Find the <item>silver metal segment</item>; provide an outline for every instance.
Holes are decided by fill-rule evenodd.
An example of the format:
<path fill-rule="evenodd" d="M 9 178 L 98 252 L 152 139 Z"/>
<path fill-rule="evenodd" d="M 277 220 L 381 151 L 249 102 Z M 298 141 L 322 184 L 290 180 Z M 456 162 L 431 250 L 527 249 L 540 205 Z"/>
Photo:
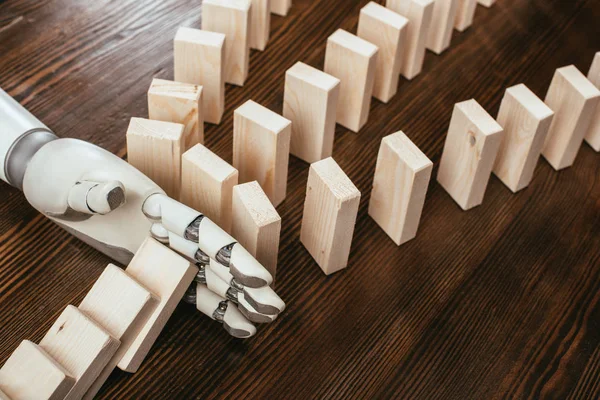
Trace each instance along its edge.
<path fill-rule="evenodd" d="M 122 188 L 118 187 L 117 187 L 113 189 L 107 194 L 107 202 L 109 206 L 111 211 L 116 209 L 125 203 L 126 198 L 125 196 L 125 192 Z"/>
<path fill-rule="evenodd" d="M 186 291 L 183 297 L 183 301 L 190 304 L 196 305 L 196 301 L 197 297 L 196 292 L 196 284 L 197 283 L 193 282 L 192 283 Z"/>
<path fill-rule="evenodd" d="M 217 322 L 223 323 L 224 317 L 228 307 L 228 302 L 224 300 L 220 302 L 218 308 L 214 311 L 212 316 L 214 320 L 219 321 Z"/>
<path fill-rule="evenodd" d="M 38 150 L 45 145 L 50 142 L 59 138 L 50 131 L 42 128 L 35 128 L 37 129 L 25 132 L 15 141 L 9 149 L 4 164 L 4 173 L 9 184 L 16 187 L 20 190 L 23 190 L 23 182 L 26 170 L 29 162 Z"/>
<path fill-rule="evenodd" d="M 186 229 L 184 237 L 185 239 L 193 242 L 198 243 L 199 237 L 199 227 L 201 222 L 204 217 L 203 215 L 199 215 L 195 220 L 190 223 Z"/>

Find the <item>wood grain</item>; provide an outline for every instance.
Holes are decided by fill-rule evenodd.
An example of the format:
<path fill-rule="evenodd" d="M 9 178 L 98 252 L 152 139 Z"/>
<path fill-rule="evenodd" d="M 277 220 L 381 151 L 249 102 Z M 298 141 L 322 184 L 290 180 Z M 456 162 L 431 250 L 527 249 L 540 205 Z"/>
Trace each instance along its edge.
<path fill-rule="evenodd" d="M 436 174 L 454 103 L 474 97 L 494 117 L 507 87 L 523 83 L 543 99 L 556 69 L 572 63 L 587 73 L 600 44 L 597 28 L 600 6 L 597 0 L 501 0 L 491 8 L 478 7 L 473 25 L 463 33 L 454 33 L 451 47 L 439 57 L 428 52 L 422 73 L 412 82 L 401 80 L 399 93 L 387 105 L 373 100 L 369 121 L 358 135 L 337 126 L 333 156 L 363 194 L 348 269 L 326 278 L 298 240 L 309 165 L 290 157 L 287 198 L 277 210 L 283 219 L 276 289 L 289 306 L 279 318 L 248 341 L 233 340 L 214 322 L 189 305 L 178 306 L 136 375 L 115 371 L 99 393 L 99 399 L 146 398 L 406 398 L 481 399 L 542 397 L 596 399 L 600 392 L 600 254 L 600 184 L 599 155 L 584 144 L 573 167 L 557 173 L 542 158 L 529 187 L 515 195 L 493 176 L 489 183 L 484 205 L 464 214 L 435 181 L 431 181 L 417 238 L 398 248 L 366 213 L 381 138 L 402 129 L 433 162 Z M 125 135 L 130 118 L 147 116 L 146 92 L 153 77 L 173 79 L 173 38 L 179 25 L 200 28 L 200 1 L 152 0 L 138 1 L 10 0 L 0 3 L 0 84 L 61 136 L 83 138 L 124 157 Z M 0 182 L 0 361 L 2 365 L 23 339 L 38 342 L 67 304 L 78 304 L 110 260 L 40 216 L 18 191 Z M 282 110 L 285 71 L 299 60 L 322 70 L 326 38 L 340 27 L 355 33 L 360 10 L 369 0 L 295 0 L 287 17 L 272 16 L 271 38 L 265 52 L 251 52 L 249 76 L 243 88 L 227 86 L 227 108 L 221 126 L 206 125 L 206 146 L 228 162 L 232 161 L 232 111 L 251 98 L 277 112 Z"/>

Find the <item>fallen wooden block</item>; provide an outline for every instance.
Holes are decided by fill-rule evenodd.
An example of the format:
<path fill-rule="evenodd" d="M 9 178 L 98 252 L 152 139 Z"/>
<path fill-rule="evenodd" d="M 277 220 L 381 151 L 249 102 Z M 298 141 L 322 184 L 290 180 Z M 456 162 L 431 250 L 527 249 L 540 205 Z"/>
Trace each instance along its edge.
<path fill-rule="evenodd" d="M 199 143 L 204 143 L 204 123 L 202 115 L 202 87 L 194 84 L 184 83 L 158 79 L 153 79 L 148 92 L 148 103 L 149 119 L 167 122 L 179 123 L 184 125 L 183 137 L 184 151 Z"/>
<path fill-rule="evenodd" d="M 597 109 L 600 96 L 600 92 L 575 66 L 571 65 L 557 70 L 548 91 L 545 102 L 556 114 L 549 129 L 542 152 L 545 158 L 555 170 L 559 170 L 571 166 L 576 157 Z"/>
<path fill-rule="evenodd" d="M 288 13 L 292 5 L 292 0 L 271 0 L 271 12 L 278 15 L 282 16 L 286 16 Z"/>
<path fill-rule="evenodd" d="M 430 50 L 437 54 L 440 54 L 447 49 L 450 45 L 459 2 L 461 0 L 435 0 L 432 18 L 432 21 L 426 47 Z"/>
<path fill-rule="evenodd" d="M 437 180 L 463 210 L 468 210 L 482 203 L 490 176 L 503 136 L 503 128 L 474 100 L 469 100 L 455 105 L 440 164 Z"/>
<path fill-rule="evenodd" d="M 233 221 L 232 236 L 249 252 L 275 277 L 276 273 L 281 225 L 281 218 L 258 183 L 254 181 L 233 187 Z"/>
<path fill-rule="evenodd" d="M 250 35 L 249 42 L 250 48 L 262 51 L 265 50 L 270 34 L 270 30 L 271 0 L 252 0 L 251 12 Z"/>
<path fill-rule="evenodd" d="M 4 397 L 0 396 L 0 399 L 47 400 L 61 400 L 65 398 L 75 383 L 75 379 L 55 360 L 44 350 L 31 341 L 25 340 L 15 350 L 0 370 L 0 392 Z"/>
<path fill-rule="evenodd" d="M 220 124 L 224 110 L 225 90 L 224 70 L 225 48 L 225 34 L 181 27 L 177 32 L 174 42 L 174 73 L 175 81 L 194 84 L 202 86 L 202 102 L 203 106 L 202 115 L 205 122 L 216 124 Z"/>
<path fill-rule="evenodd" d="M 311 163 L 331 156 L 334 142 L 335 124 L 340 84 L 340 80 L 319 70 L 298 61 L 293 67 L 287 70 L 285 78 L 283 117 L 291 120 L 292 126 L 290 149 L 291 154 L 307 162 Z"/>
<path fill-rule="evenodd" d="M 401 71 L 406 43 L 408 19 L 374 2 L 370 2 L 360 10 L 360 14 L 357 35 L 361 38 L 377 46 L 379 50 L 377 57 L 373 91 L 373 96 L 386 104 L 397 92 L 400 72 Z"/>
<path fill-rule="evenodd" d="M 147 238 L 133 258 L 126 270 L 127 274 L 160 299 L 160 301 L 139 331 L 137 335 L 130 343 L 129 347 L 118 363 L 120 369 L 127 372 L 136 372 L 187 289 L 193 280 L 197 272 L 197 268 L 184 258 L 152 238 Z"/>
<path fill-rule="evenodd" d="M 416 236 L 433 166 L 429 158 L 401 131 L 394 134 L 387 136 L 382 140 L 378 156 L 376 169 L 369 207 L 369 214 L 398 246 L 412 239 Z"/>
<path fill-rule="evenodd" d="M 181 202 L 201 212 L 227 232 L 231 232 L 232 212 L 232 201 L 233 187 L 238 184 L 238 171 L 204 146 L 198 144 L 183 154 L 182 163 L 182 179 Z"/>
<path fill-rule="evenodd" d="M 226 35 L 225 46 L 224 75 L 225 82 L 239 86 L 243 85 L 248 74 L 249 62 L 250 15 L 252 2 L 251 0 L 204 0 L 202 4 L 202 28 L 209 31 L 222 33 Z"/>
<path fill-rule="evenodd" d="M 76 381 L 69 392 L 65 399 L 81 399 L 86 392 L 98 377 L 115 353 L 120 345 L 120 341 L 112 337 L 102 326 L 75 307 L 69 304 L 41 341 L 39 346 L 45 351 L 69 373 Z"/>
<path fill-rule="evenodd" d="M 477 0 L 458 0 L 458 8 L 456 14 L 456 18 L 454 24 L 456 30 L 462 32 L 472 25 L 476 9 L 477 4 Z"/>
<path fill-rule="evenodd" d="M 375 45 L 364 40 L 341 29 L 339 29 L 327 39 L 324 71 L 340 80 L 340 91 L 337 111 L 336 122 L 357 133 L 367 121 L 373 90 L 378 49 Z"/>
<path fill-rule="evenodd" d="M 587 133 L 585 139 L 588 143 L 596 152 L 600 152 L 600 103 L 597 108 Z M 600 89 L 600 51 L 595 56 L 591 67 L 588 75 L 588 79 L 598 88 Z"/>
<path fill-rule="evenodd" d="M 239 183 L 245 183 L 257 180 L 275 207 L 285 199 L 286 195 L 291 130 L 291 121 L 250 100 L 234 111 L 233 158 L 233 165 L 239 172 Z"/>
<path fill-rule="evenodd" d="M 84 399 L 93 399 L 137 336 L 158 304 L 160 300 L 121 269 L 115 265 L 109 264 L 78 307 L 86 315 L 102 326 L 112 337 L 121 341 L 120 347 L 112 357 L 85 394 Z"/>
<path fill-rule="evenodd" d="M 478 0 L 478 3 L 486 7 L 490 7 L 497 1 L 495 0 Z"/>
<path fill-rule="evenodd" d="M 347 266 L 361 194 L 351 181 L 332 158 L 328 158 L 310 165 L 300 240 L 325 274 L 329 275 L 342 269 Z"/>
<path fill-rule="evenodd" d="M 127 146 L 128 162 L 147 176 L 162 188 L 170 197 L 179 198 L 181 174 L 181 156 L 184 148 L 183 137 L 184 125 L 175 123 L 149 120 L 140 118 L 131 118 L 127 133 Z"/>
<path fill-rule="evenodd" d="M 524 85 L 522 84 L 507 89 L 500 108 L 497 121 L 504 129 L 504 138 L 500 147 L 493 171 L 498 177 L 511 191 L 516 192 L 528 186 L 531 180 L 540 156 L 542 147 L 554 115 L 553 111 L 540 99 Z"/>

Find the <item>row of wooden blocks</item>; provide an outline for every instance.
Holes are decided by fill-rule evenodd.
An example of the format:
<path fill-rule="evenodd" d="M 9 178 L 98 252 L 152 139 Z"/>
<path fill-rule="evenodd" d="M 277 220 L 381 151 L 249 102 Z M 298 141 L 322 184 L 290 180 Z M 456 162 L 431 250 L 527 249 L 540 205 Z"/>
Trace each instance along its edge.
<path fill-rule="evenodd" d="M 149 237 L 140 248 L 125 271 L 113 265 L 109 264 L 78 307 L 68 305 L 38 345 L 26 340 L 19 345 L 0 370 L 0 399 L 25 400 L 92 399 L 116 366 L 126 372 L 136 372 L 198 271 L 190 262 Z"/>

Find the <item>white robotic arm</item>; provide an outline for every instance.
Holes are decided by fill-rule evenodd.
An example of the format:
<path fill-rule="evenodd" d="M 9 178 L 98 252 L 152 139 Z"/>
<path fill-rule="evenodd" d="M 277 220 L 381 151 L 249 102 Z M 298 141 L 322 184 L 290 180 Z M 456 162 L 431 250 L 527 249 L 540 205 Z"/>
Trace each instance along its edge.
<path fill-rule="evenodd" d="M 87 142 L 75 139 L 61 139 L 0 88 L 0 179 L 22 190 L 31 205 L 66 230 L 113 259 L 127 265 L 150 231 L 152 236 L 195 262 L 200 268 L 195 284 L 191 286 L 186 296 L 187 301 L 196 304 L 198 309 L 214 319 L 220 321 L 229 333 L 237 337 L 250 337 L 256 332 L 250 321 L 257 323 L 272 322 L 286 305 L 269 286 L 273 277 L 239 243 L 202 214 L 168 197 L 161 188 L 139 171 L 115 155 Z"/>

